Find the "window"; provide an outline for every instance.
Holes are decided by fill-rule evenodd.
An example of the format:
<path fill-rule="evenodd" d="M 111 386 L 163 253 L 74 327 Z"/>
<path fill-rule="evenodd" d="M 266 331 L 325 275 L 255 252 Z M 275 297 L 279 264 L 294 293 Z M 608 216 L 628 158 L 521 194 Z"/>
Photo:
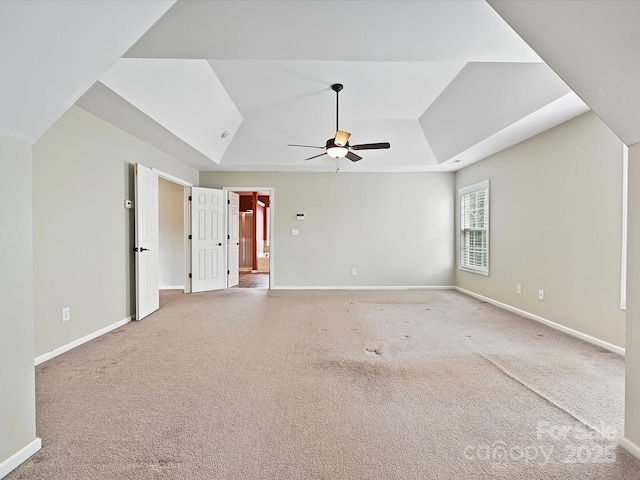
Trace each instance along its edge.
<path fill-rule="evenodd" d="M 489 274 L 489 180 L 463 188 L 459 190 L 460 214 L 460 230 L 459 269 L 485 275 Z"/>

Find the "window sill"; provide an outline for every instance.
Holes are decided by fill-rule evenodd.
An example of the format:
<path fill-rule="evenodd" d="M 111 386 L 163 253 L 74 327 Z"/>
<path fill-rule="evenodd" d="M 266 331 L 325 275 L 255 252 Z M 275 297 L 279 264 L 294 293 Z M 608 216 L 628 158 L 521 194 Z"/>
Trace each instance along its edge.
<path fill-rule="evenodd" d="M 480 270 L 463 267 L 459 266 L 458 269 L 465 272 L 472 273 L 485 276 L 489 276 L 489 272 L 487 268 L 487 270 Z"/>

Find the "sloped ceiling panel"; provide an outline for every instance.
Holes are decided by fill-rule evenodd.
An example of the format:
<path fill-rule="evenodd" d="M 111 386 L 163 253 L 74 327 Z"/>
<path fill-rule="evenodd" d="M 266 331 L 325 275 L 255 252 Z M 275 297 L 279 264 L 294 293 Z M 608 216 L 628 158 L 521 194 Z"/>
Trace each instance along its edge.
<path fill-rule="evenodd" d="M 438 162 L 442 164 L 457 155 L 570 92 L 568 86 L 558 78 L 550 68 L 542 63 L 469 63 L 462 70 L 425 112 L 420 118 L 420 123 Z"/>
<path fill-rule="evenodd" d="M 100 82 L 96 82 L 75 104 L 80 107 L 155 147 L 173 157 L 198 170 L 208 170 L 214 162 L 203 154 L 195 149 L 144 113 L 132 105 Z"/>
<path fill-rule="evenodd" d="M 640 30 L 637 23 L 640 18 L 640 1 L 534 1 L 488 0 L 490 4 L 545 61 L 594 111 L 628 146 L 640 141 L 640 89 L 637 84 L 640 77 L 640 59 L 637 52 L 640 41 Z"/>
<path fill-rule="evenodd" d="M 387 1 L 312 0 L 298 1 L 231 0 L 227 1 L 179 1 L 125 56 L 136 58 L 188 58 L 274 60 L 379 61 L 483 61 L 541 61 L 538 57 L 485 2 L 473 0 Z M 184 30 L 176 30 L 177 26 L 187 26 Z"/>
<path fill-rule="evenodd" d="M 95 81 L 174 4 L 174 0 L 164 1 L 91 2 L 75 1 L 49 1 L 45 2 L 19 1 L 0 1 L 0 66 L 0 135 L 33 145 Z"/>
<path fill-rule="evenodd" d="M 209 64 L 206 60 L 172 59 L 136 59 L 126 58 L 118 61 L 99 81 L 104 84 L 172 133 L 215 162 L 219 163 L 242 120 L 242 116 L 239 112 Z"/>

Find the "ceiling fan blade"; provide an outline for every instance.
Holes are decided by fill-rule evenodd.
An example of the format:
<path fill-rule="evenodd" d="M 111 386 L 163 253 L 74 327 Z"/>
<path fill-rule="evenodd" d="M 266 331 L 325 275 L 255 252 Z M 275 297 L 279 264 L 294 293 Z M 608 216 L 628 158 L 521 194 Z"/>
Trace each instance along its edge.
<path fill-rule="evenodd" d="M 320 157 L 327 154 L 325 153 L 327 152 L 317 155 L 304 159 L 305 161 L 313 159 Z"/>
<path fill-rule="evenodd" d="M 299 147 L 314 148 L 321 149 L 325 149 L 325 147 L 315 146 L 308 145 L 292 144 L 288 144 L 287 146 Z"/>
<path fill-rule="evenodd" d="M 348 152 L 346 155 L 346 159 L 347 158 L 353 162 L 356 162 L 362 159 L 363 158 L 357 155 L 352 152 Z"/>
<path fill-rule="evenodd" d="M 334 141 L 335 146 L 345 146 L 347 143 L 351 135 L 350 133 L 342 131 L 337 131 Z"/>
<path fill-rule="evenodd" d="M 351 148 L 353 150 L 361 150 L 382 149 L 389 149 L 390 147 L 390 143 L 386 142 L 382 142 L 384 143 L 372 143 L 368 144 L 352 145 Z"/>

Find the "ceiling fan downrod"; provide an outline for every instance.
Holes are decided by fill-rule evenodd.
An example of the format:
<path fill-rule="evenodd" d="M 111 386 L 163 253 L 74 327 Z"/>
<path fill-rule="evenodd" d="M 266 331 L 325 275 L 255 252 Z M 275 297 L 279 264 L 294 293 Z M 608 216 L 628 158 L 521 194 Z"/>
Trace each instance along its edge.
<path fill-rule="evenodd" d="M 343 85 L 338 83 L 334 84 L 330 87 L 336 92 L 336 132 L 339 131 L 339 92 L 343 89 Z"/>

